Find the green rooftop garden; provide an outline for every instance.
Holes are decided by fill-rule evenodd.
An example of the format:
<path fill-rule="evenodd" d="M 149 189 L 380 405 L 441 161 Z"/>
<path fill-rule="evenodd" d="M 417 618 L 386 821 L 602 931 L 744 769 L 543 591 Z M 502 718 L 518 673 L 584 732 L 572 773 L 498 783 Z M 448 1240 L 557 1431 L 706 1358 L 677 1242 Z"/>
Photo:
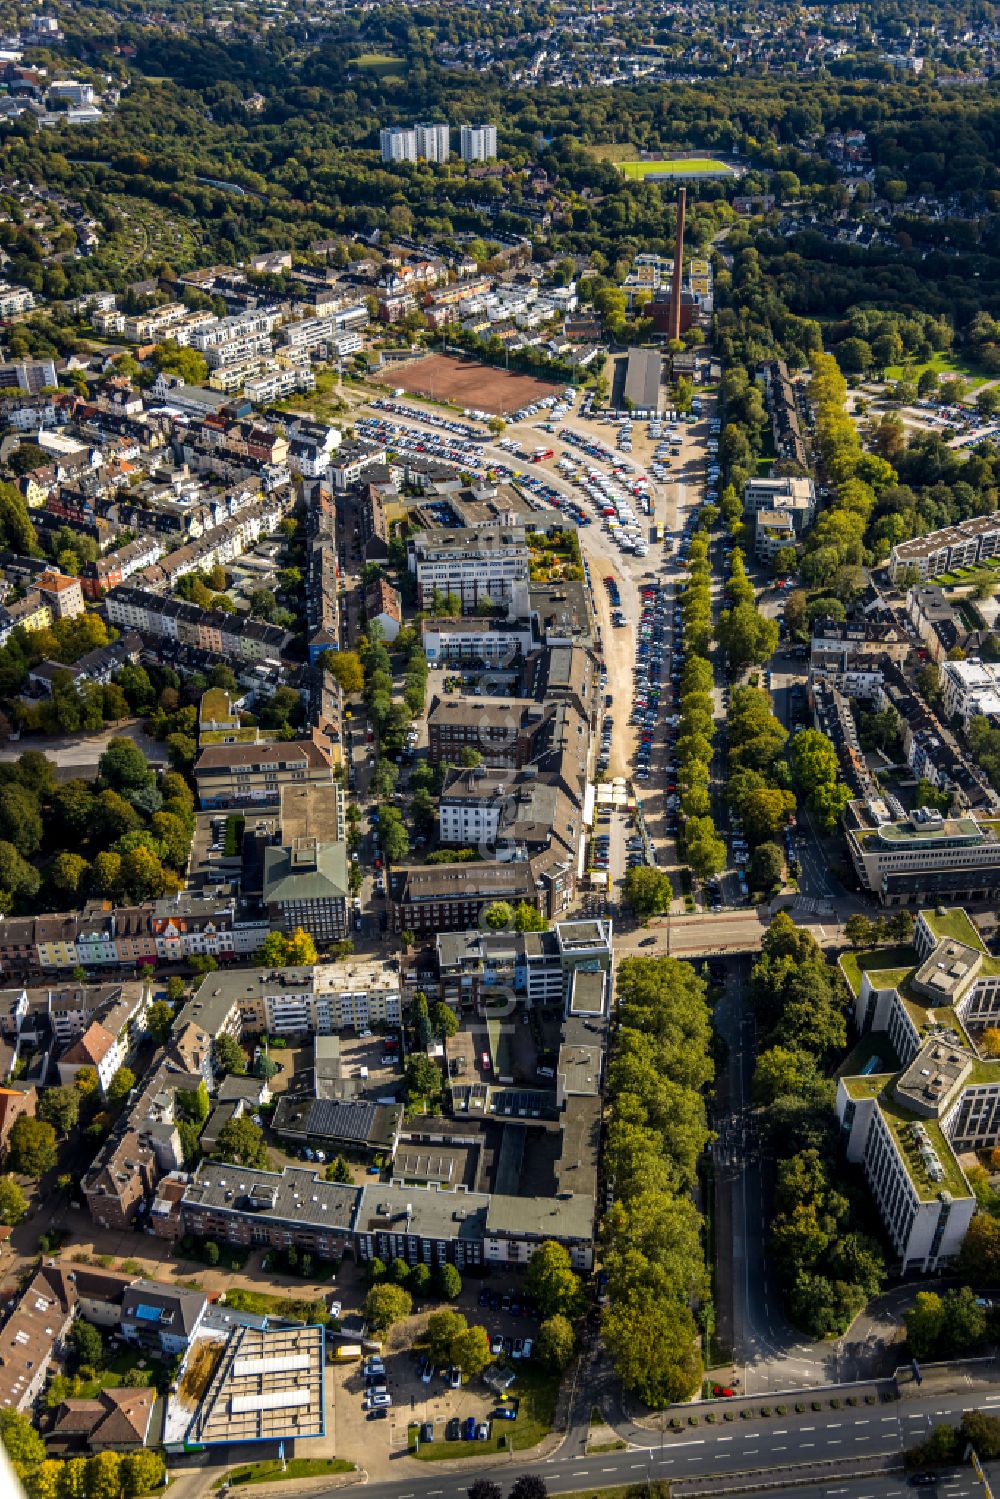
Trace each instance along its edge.
<path fill-rule="evenodd" d="M 880 1108 L 919 1196 L 924 1201 L 934 1201 L 942 1191 L 947 1191 L 957 1198 L 970 1196 L 970 1189 L 938 1121 L 932 1118 L 919 1118 L 903 1109 L 887 1090 L 879 1099 Z M 934 1181 L 928 1173 L 916 1143 L 912 1138 L 910 1127 L 915 1123 L 921 1123 L 945 1173 L 940 1181 Z"/>
<path fill-rule="evenodd" d="M 895 1073 L 879 1073 L 866 1076 L 844 1076 L 842 1080 L 849 1097 L 853 1100 L 860 1101 L 865 1099 L 878 1098 L 893 1080 Z"/>
<path fill-rule="evenodd" d="M 896 986 L 901 980 L 893 975 L 905 975 L 917 965 L 917 954 L 910 944 L 894 944 L 856 952 L 852 951 L 844 952 L 840 958 L 840 967 L 855 996 L 860 995 L 863 972 L 872 973 L 872 981 L 883 987 Z"/>
<path fill-rule="evenodd" d="M 925 910 L 921 913 L 932 934 L 939 940 L 950 938 L 982 951 L 985 947 L 973 922 L 961 907 L 946 909 L 942 914 L 933 909 Z"/>
<path fill-rule="evenodd" d="M 974 1063 L 968 1082 L 970 1084 L 995 1084 L 1000 1083 L 1000 1059 L 977 1059 Z"/>

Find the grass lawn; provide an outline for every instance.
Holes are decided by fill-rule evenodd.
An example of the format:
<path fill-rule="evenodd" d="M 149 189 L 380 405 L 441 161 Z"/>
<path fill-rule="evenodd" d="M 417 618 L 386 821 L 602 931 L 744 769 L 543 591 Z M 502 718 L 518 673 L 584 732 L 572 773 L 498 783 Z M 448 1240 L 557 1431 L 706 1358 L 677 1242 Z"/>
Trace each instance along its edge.
<path fill-rule="evenodd" d="M 694 176 L 710 173 L 722 173 L 733 175 L 732 170 L 725 162 L 711 158 L 682 158 L 648 161 L 625 161 L 620 163 L 620 168 L 626 178 L 639 180 L 654 174 L 666 174 L 672 176 Z"/>
<path fill-rule="evenodd" d="M 229 1482 L 235 1487 L 272 1481 L 291 1480 L 305 1477 L 336 1474 L 355 1470 L 355 1464 L 346 1460 L 334 1458 L 293 1458 L 287 1460 L 284 1469 L 279 1459 L 263 1460 L 234 1469 L 228 1475 Z M 216 1490 L 227 1481 L 225 1476 L 212 1485 Z"/>
<path fill-rule="evenodd" d="M 351 60 L 351 65 L 375 74 L 381 77 L 394 73 L 398 74 L 406 71 L 406 64 L 404 59 L 389 54 L 373 53 L 365 53 Z"/>
<path fill-rule="evenodd" d="M 94 1380 L 83 1382 L 77 1398 L 93 1399 L 101 1390 L 138 1385 L 156 1386 L 164 1382 L 167 1375 L 167 1367 L 146 1350 L 136 1347 L 127 1346 L 119 1350 L 98 1373 Z"/>
<path fill-rule="evenodd" d="M 904 373 L 908 373 L 915 382 L 924 371 L 930 369 L 934 371 L 943 379 L 950 375 L 958 375 L 964 377 L 973 389 L 984 383 L 987 377 L 959 357 L 949 352 L 938 351 L 928 360 L 908 367 L 905 372 L 903 365 L 889 366 L 884 371 L 887 380 L 896 381 L 904 378 Z"/>
<path fill-rule="evenodd" d="M 349 409 L 338 390 L 336 371 L 328 368 L 315 370 L 315 389 L 310 392 L 302 392 L 276 403 L 276 409 L 293 413 L 306 413 L 318 420 L 329 420 L 337 416 L 347 417 Z"/>
<path fill-rule="evenodd" d="M 924 912 L 925 920 L 932 932 L 938 939 L 951 938 L 979 950 L 983 950 L 983 943 L 976 927 L 963 909 L 959 907 L 947 909 L 941 914 L 936 910 Z"/>
<path fill-rule="evenodd" d="M 226 1292 L 226 1304 L 234 1309 L 262 1315 L 276 1315 L 308 1323 L 325 1325 L 331 1321 L 322 1300 L 310 1300 L 292 1295 L 282 1297 L 266 1293 L 235 1288 Z"/>
<path fill-rule="evenodd" d="M 637 157 L 639 147 L 631 143 L 610 143 L 591 145 L 584 148 L 591 157 L 597 160 L 607 161 L 615 163 L 632 161 Z"/>

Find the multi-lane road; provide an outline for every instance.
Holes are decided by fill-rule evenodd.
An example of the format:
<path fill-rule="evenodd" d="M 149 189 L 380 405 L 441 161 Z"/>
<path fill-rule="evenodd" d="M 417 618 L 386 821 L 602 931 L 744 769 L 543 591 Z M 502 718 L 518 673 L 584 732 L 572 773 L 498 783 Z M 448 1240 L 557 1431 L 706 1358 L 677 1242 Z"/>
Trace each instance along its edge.
<path fill-rule="evenodd" d="M 690 1428 L 678 1433 L 627 1426 L 628 1445 L 621 1451 L 586 1454 L 569 1439 L 548 1459 L 526 1462 L 514 1454 L 501 1460 L 434 1465 L 425 1472 L 401 1454 L 399 1478 L 366 1485 L 367 1492 L 381 1499 L 464 1499 L 474 1477 L 492 1476 L 503 1482 L 524 1471 L 539 1475 L 553 1494 L 626 1485 L 657 1478 L 673 1483 L 710 1477 L 718 1478 L 720 1491 L 727 1486 L 727 1476 L 773 1473 L 777 1482 L 792 1468 L 816 1498 L 838 1495 L 845 1499 L 890 1499 L 907 1488 L 900 1475 L 880 1476 L 877 1471 L 887 1459 L 899 1462 L 904 1452 L 923 1441 L 936 1423 L 958 1424 L 964 1410 L 976 1408 L 1000 1414 L 1000 1386 L 986 1386 L 953 1394 L 932 1393 L 914 1398 L 814 1412 L 808 1399 L 797 1399 L 809 1408 L 797 1413 L 794 1396 L 789 1398 L 786 1414 L 742 1419 L 740 1402 L 732 1404 L 732 1420 Z M 968 1472 L 959 1471 L 941 1479 L 937 1492 L 953 1499 L 973 1493 Z M 803 1494 L 789 1475 L 788 1491 Z M 856 1478 L 868 1468 L 874 1470 L 871 1477 Z M 840 1475 L 825 1467 L 832 1464 L 840 1468 Z"/>

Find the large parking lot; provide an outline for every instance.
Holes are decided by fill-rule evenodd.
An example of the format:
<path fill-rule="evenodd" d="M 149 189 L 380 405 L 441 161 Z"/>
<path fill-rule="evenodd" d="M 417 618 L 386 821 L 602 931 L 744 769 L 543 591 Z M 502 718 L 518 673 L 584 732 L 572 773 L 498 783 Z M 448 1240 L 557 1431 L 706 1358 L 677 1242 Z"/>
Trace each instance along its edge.
<path fill-rule="evenodd" d="M 420 1311 L 391 1330 L 381 1354 L 331 1369 L 335 1394 L 335 1414 L 338 1450 L 350 1455 L 360 1453 L 370 1478 L 386 1475 L 392 1462 L 418 1444 L 425 1457 L 474 1455 L 486 1451 L 495 1452 L 509 1440 L 517 1449 L 533 1446 L 549 1427 L 558 1382 L 539 1368 L 532 1354 L 539 1320 L 515 1285 L 492 1279 L 488 1283 L 468 1281 L 453 1308 L 466 1316 L 470 1325 L 485 1327 L 496 1359 L 483 1376 L 457 1378 L 450 1366 L 429 1367 L 425 1351 L 429 1311 Z M 501 1389 L 510 1373 L 514 1377 L 505 1391 Z"/>

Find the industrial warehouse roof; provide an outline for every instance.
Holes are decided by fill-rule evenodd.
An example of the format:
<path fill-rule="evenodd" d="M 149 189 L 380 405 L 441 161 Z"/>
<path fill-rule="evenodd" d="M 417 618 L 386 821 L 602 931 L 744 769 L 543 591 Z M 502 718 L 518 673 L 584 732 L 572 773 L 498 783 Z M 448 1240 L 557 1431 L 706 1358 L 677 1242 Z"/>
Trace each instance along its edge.
<path fill-rule="evenodd" d="M 324 1330 L 320 1325 L 259 1329 L 242 1327 L 233 1330 L 218 1356 L 215 1345 L 206 1350 L 207 1358 L 218 1357 L 188 1434 L 188 1441 L 207 1446 L 240 1442 L 319 1437 L 325 1433 L 324 1368 Z M 205 1342 L 197 1344 L 195 1352 L 205 1347 Z"/>
<path fill-rule="evenodd" d="M 628 357 L 624 394 L 636 410 L 655 410 L 659 407 L 662 357 L 658 350 L 630 349 Z"/>

